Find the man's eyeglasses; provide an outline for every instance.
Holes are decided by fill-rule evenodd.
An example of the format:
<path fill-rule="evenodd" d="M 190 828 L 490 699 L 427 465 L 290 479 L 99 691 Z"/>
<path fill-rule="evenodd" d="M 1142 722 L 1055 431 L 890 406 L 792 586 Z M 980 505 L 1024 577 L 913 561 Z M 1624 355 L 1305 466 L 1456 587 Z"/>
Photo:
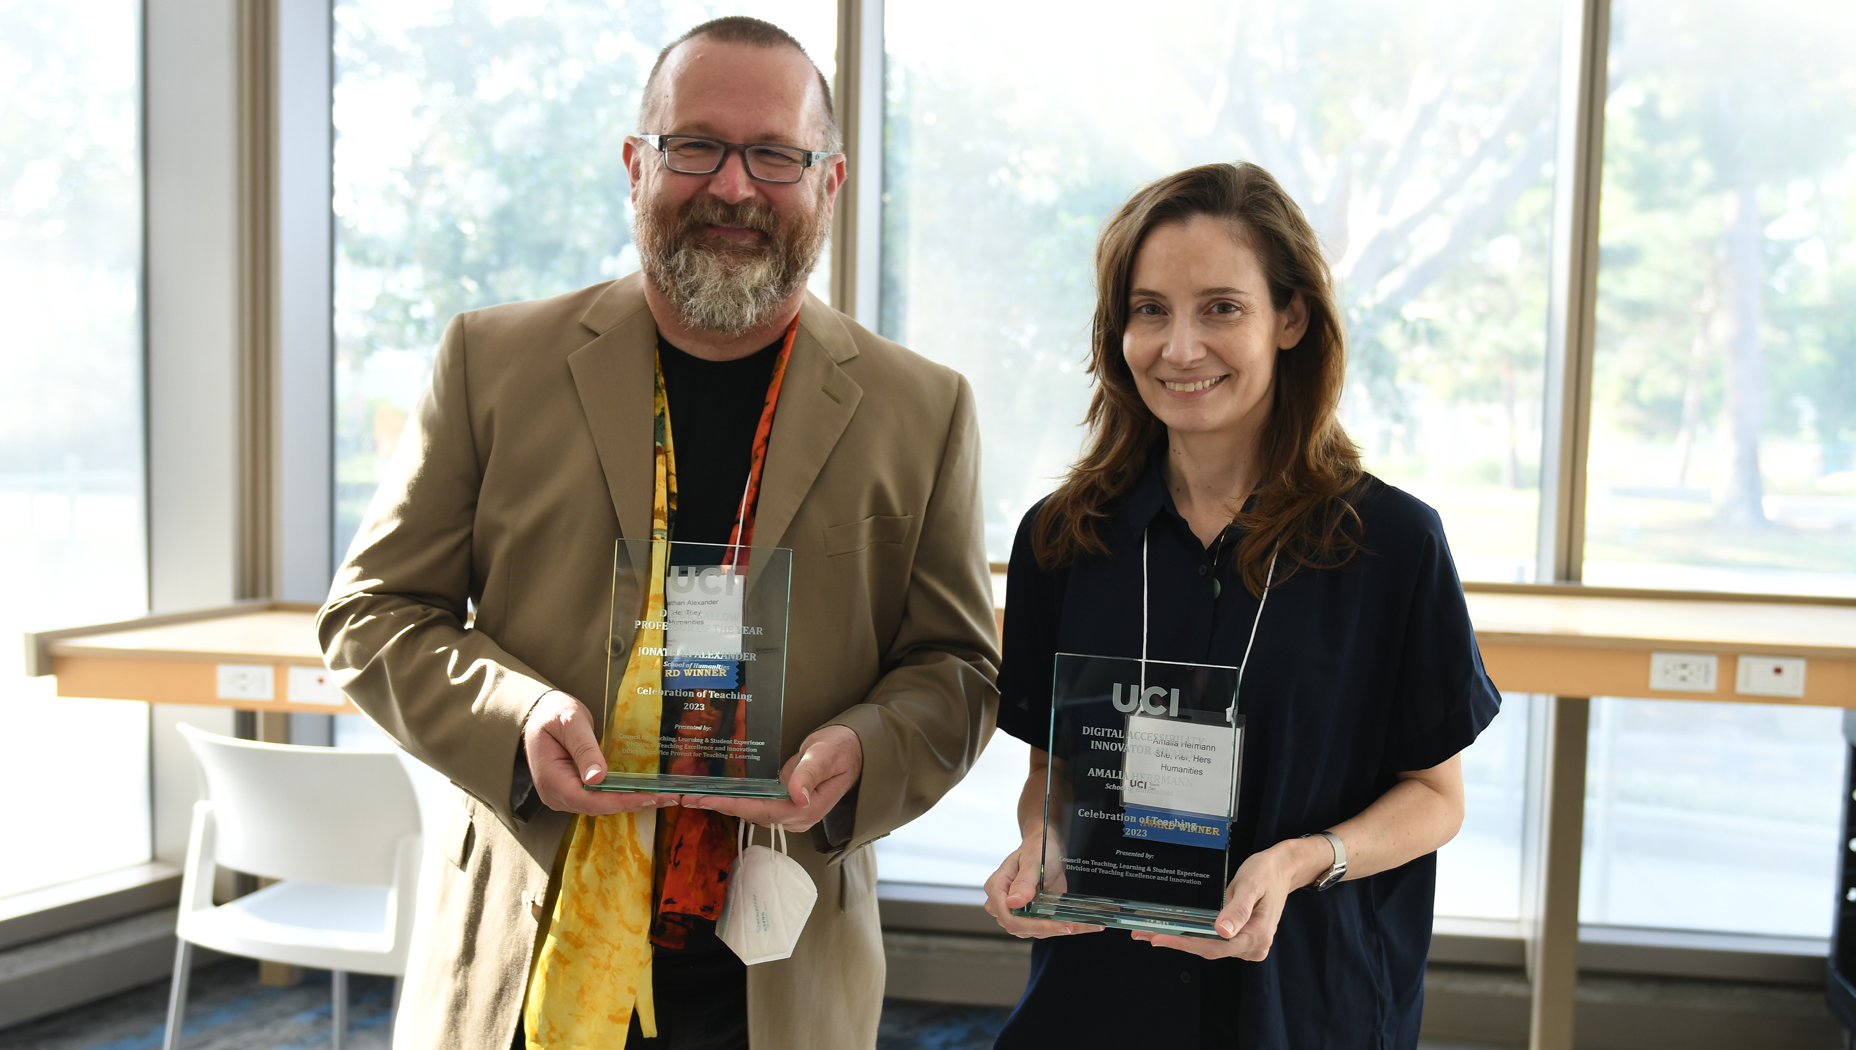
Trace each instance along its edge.
<path fill-rule="evenodd" d="M 670 170 L 679 173 L 702 175 L 711 174 L 719 170 L 730 152 L 738 150 L 742 153 L 749 176 L 759 181 L 788 184 L 799 182 L 809 167 L 834 156 L 830 151 L 809 151 L 795 147 L 761 143 L 742 144 L 698 137 L 675 135 L 639 135 L 639 139 L 661 151 Z"/>

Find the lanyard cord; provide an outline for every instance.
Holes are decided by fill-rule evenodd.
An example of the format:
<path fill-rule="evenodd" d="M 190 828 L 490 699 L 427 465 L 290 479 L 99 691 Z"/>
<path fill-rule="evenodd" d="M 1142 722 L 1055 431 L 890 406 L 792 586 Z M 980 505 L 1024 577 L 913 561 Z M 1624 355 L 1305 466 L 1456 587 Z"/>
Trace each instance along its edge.
<path fill-rule="evenodd" d="M 1149 605 L 1148 548 L 1148 530 L 1144 529 L 1142 552 L 1142 630 L 1140 687 L 1145 690 L 1145 668 L 1148 660 Z M 1241 681 L 1251 653 L 1260 624 L 1261 614 L 1272 586 L 1274 569 L 1280 549 L 1279 544 L 1272 552 L 1266 575 L 1266 584 L 1260 597 L 1259 605 L 1247 643 L 1243 658 L 1238 669 L 1238 687 L 1241 692 Z"/>
<path fill-rule="evenodd" d="M 1148 532 L 1144 529 L 1143 534 L 1142 585 L 1142 642 L 1141 646 L 1142 684 L 1144 689 L 1144 673 L 1148 650 L 1149 619 L 1148 598 L 1149 592 L 1148 569 Z"/>
<path fill-rule="evenodd" d="M 1247 644 L 1243 659 L 1240 663 L 1238 671 L 1238 687 L 1240 691 L 1242 678 L 1254 645 L 1264 605 L 1273 583 L 1273 572 L 1280 546 L 1273 550 L 1266 576 L 1266 585 L 1259 601 L 1259 606 Z"/>
<path fill-rule="evenodd" d="M 744 539 L 741 524 L 747 520 L 749 495 L 755 485 L 755 472 L 751 464 L 738 508 L 735 525 L 731 530 L 728 557 L 731 569 L 741 561 L 740 551 L 746 545 L 737 541 Z"/>
<path fill-rule="evenodd" d="M 729 534 L 725 564 L 737 574 L 743 573 L 748 555 L 759 496 L 758 486 L 762 476 L 776 407 L 799 325 L 799 319 L 796 315 L 787 328 L 773 365 L 766 394 L 751 445 L 749 470 L 735 520 Z"/>

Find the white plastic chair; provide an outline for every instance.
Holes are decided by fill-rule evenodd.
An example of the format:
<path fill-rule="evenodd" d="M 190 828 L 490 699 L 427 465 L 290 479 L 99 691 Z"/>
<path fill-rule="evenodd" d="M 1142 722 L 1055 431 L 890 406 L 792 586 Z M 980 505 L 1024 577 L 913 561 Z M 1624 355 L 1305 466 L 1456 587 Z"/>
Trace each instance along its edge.
<path fill-rule="evenodd" d="M 178 1048 L 194 945 L 243 956 L 332 971 L 334 1048 L 341 1050 L 346 1028 L 347 972 L 403 976 L 412 933 L 420 865 L 421 821 L 416 797 L 396 754 L 270 744 L 228 738 L 180 725 L 205 778 L 207 799 L 195 806 L 177 925 L 178 939 L 164 1050 Z M 215 869 L 220 864 L 240 872 L 281 880 L 219 907 L 212 904 Z"/>

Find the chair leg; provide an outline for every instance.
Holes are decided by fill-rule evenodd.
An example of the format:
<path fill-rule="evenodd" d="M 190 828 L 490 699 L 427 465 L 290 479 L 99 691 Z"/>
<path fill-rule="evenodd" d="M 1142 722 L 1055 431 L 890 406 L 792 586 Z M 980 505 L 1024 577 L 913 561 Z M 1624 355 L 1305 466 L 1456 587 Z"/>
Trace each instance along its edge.
<path fill-rule="evenodd" d="M 347 1023 L 348 991 L 348 973 L 335 969 L 331 974 L 333 1029 L 333 1050 L 343 1050 Z"/>
<path fill-rule="evenodd" d="M 185 1003 L 190 979 L 192 947 L 190 942 L 178 938 L 172 978 L 163 1050 L 178 1050 L 184 1018 Z"/>

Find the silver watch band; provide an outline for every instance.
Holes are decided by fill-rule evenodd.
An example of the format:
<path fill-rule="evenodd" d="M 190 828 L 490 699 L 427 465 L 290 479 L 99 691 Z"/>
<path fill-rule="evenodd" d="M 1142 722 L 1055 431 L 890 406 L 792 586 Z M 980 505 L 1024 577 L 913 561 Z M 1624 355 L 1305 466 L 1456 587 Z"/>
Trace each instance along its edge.
<path fill-rule="evenodd" d="M 1325 891 L 1342 880 L 1345 876 L 1347 869 L 1346 853 L 1344 845 L 1340 838 L 1329 830 L 1300 836 L 1304 838 L 1312 837 L 1317 834 L 1327 839 L 1333 851 L 1333 863 L 1329 870 L 1313 884 L 1316 891 Z"/>

